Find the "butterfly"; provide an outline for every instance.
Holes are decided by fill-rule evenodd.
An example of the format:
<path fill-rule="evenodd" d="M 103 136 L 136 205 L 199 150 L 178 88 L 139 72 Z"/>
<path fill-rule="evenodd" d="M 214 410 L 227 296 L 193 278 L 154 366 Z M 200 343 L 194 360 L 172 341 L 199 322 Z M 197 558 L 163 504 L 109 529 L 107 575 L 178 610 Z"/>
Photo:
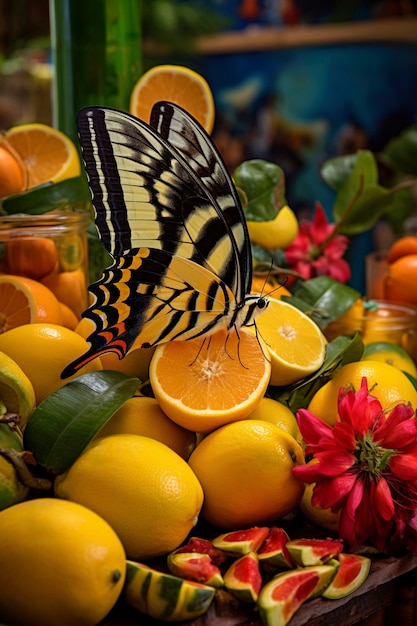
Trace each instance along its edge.
<path fill-rule="evenodd" d="M 95 213 L 95 221 L 101 241 L 114 260 L 98 281 L 88 287 L 93 302 L 82 315 L 94 323 L 94 330 L 88 338 L 89 350 L 66 367 L 61 376 L 65 378 L 74 374 L 87 363 L 101 354 L 112 351 L 122 359 L 131 347 L 150 347 L 167 341 L 192 339 L 206 336 L 221 328 L 238 331 L 240 327 L 254 323 L 254 319 L 269 304 L 266 297 L 250 294 L 252 275 L 251 247 L 244 214 L 237 191 L 220 155 L 209 136 L 196 120 L 180 107 L 168 102 L 158 102 L 153 107 L 149 124 L 119 110 L 93 106 L 82 109 L 77 116 L 78 134 Z"/>

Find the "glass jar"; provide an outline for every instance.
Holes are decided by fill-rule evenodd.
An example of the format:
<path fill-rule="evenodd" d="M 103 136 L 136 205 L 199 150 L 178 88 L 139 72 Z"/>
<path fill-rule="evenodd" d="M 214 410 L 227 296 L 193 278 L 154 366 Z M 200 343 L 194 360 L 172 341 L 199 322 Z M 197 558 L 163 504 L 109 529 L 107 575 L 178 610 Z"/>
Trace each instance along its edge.
<path fill-rule="evenodd" d="M 376 342 L 389 342 L 404 348 L 417 364 L 417 307 L 407 304 L 375 299 L 367 301 L 358 300 L 347 313 L 327 326 L 324 330 L 325 337 L 330 341 L 340 335 L 352 335 L 358 332 L 365 344 Z"/>
<path fill-rule="evenodd" d="M 41 283 L 52 291 L 58 300 L 76 316 L 77 322 L 81 317 L 81 313 L 88 307 L 88 266 L 87 227 L 91 221 L 87 212 L 60 209 L 40 215 L 26 215 L 0 216 L 0 273 L 24 277 Z"/>

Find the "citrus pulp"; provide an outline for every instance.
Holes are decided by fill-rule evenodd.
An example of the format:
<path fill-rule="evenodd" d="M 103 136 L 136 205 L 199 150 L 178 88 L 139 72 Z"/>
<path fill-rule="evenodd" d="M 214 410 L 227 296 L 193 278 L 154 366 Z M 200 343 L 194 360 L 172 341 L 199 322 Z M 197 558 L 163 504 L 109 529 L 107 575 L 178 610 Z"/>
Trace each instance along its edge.
<path fill-rule="evenodd" d="M 271 372 L 270 385 L 283 386 L 291 384 L 311 374 L 320 368 L 324 360 L 326 340 L 323 334 L 315 322 L 303 312 L 287 302 L 273 298 L 269 298 L 269 306 L 256 320 L 256 326 L 260 336 L 267 346 L 271 360 Z"/>
<path fill-rule="evenodd" d="M 212 92 L 206 80 L 199 74 L 188 67 L 177 65 L 159 65 L 150 69 L 142 75 L 134 86 L 131 95 L 129 109 L 130 113 L 148 123 L 153 105 L 159 101 L 168 101 L 180 106 L 196 119 L 209 134 L 212 130 L 214 123 L 215 107 Z"/>
<path fill-rule="evenodd" d="M 245 418 L 254 410 L 266 391 L 270 376 L 270 365 L 256 337 L 248 330 L 241 328 L 238 333 L 220 330 L 205 339 L 200 338 L 187 341 L 173 341 L 157 347 L 151 361 L 149 375 L 154 394 L 162 409 L 173 421 L 187 429 L 201 433 L 206 433 L 224 424 Z"/>

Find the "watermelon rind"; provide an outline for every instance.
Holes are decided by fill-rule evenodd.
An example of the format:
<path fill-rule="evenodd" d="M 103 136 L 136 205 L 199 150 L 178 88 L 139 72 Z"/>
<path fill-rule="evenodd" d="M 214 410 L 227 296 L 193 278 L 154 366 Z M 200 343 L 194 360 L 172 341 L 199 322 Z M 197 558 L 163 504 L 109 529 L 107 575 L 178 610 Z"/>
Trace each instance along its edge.
<path fill-rule="evenodd" d="M 342 551 L 344 546 L 343 542 L 335 539 L 313 539 L 302 538 L 289 541 L 286 546 L 295 564 L 301 567 L 318 565 L 323 564 L 337 556 Z"/>
<path fill-rule="evenodd" d="M 368 576 L 371 564 L 371 559 L 361 555 L 340 553 L 338 557 L 339 565 L 338 570 L 333 580 L 323 592 L 322 596 L 327 599 L 337 599 L 345 597 L 355 591 L 364 583 Z"/>
<path fill-rule="evenodd" d="M 198 582 L 217 588 L 223 587 L 224 581 L 220 570 L 217 566 L 213 564 L 210 555 L 205 553 L 189 552 L 173 552 L 168 555 L 167 560 L 167 565 L 169 570 L 172 574 L 181 578 Z"/>
<path fill-rule="evenodd" d="M 269 571 L 288 569 L 292 569 L 293 565 L 292 559 L 286 545 L 290 540 L 288 535 L 284 529 L 279 527 L 274 526 L 270 528 L 269 533 L 264 542 L 257 552 L 260 563 L 265 569 L 265 565 Z"/>
<path fill-rule="evenodd" d="M 169 622 L 184 621 L 198 617 L 206 612 L 212 603 L 215 593 L 215 588 L 192 581 L 188 581 L 176 576 L 158 571 L 144 564 L 128 560 L 125 585 L 122 593 L 125 601 L 134 609 L 157 620 Z"/>
<path fill-rule="evenodd" d="M 260 590 L 257 604 L 262 623 L 266 626 L 285 626 L 304 602 L 314 597 L 321 595 L 324 590 L 331 582 L 337 570 L 333 565 L 319 565 L 305 567 L 279 573 Z"/>
<path fill-rule="evenodd" d="M 255 526 L 251 528 L 224 533 L 219 535 L 212 540 L 212 544 L 217 548 L 232 554 L 233 555 L 242 555 L 257 551 L 265 540 L 269 533 L 269 527 L 259 527 Z"/>
<path fill-rule="evenodd" d="M 224 585 L 227 590 L 241 601 L 247 603 L 256 603 L 262 584 L 262 577 L 259 568 L 258 556 L 254 551 L 242 556 L 233 562 L 224 575 Z"/>

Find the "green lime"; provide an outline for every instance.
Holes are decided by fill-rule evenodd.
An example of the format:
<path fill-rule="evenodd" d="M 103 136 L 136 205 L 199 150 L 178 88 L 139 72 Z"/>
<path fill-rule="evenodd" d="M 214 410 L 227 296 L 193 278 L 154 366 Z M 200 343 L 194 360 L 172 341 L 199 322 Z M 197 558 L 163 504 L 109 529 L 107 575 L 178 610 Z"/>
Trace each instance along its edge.
<path fill-rule="evenodd" d="M 362 360 L 373 360 L 385 362 L 417 378 L 417 367 L 409 353 L 402 347 L 392 343 L 384 341 L 377 342 L 372 342 L 365 345 Z"/>

